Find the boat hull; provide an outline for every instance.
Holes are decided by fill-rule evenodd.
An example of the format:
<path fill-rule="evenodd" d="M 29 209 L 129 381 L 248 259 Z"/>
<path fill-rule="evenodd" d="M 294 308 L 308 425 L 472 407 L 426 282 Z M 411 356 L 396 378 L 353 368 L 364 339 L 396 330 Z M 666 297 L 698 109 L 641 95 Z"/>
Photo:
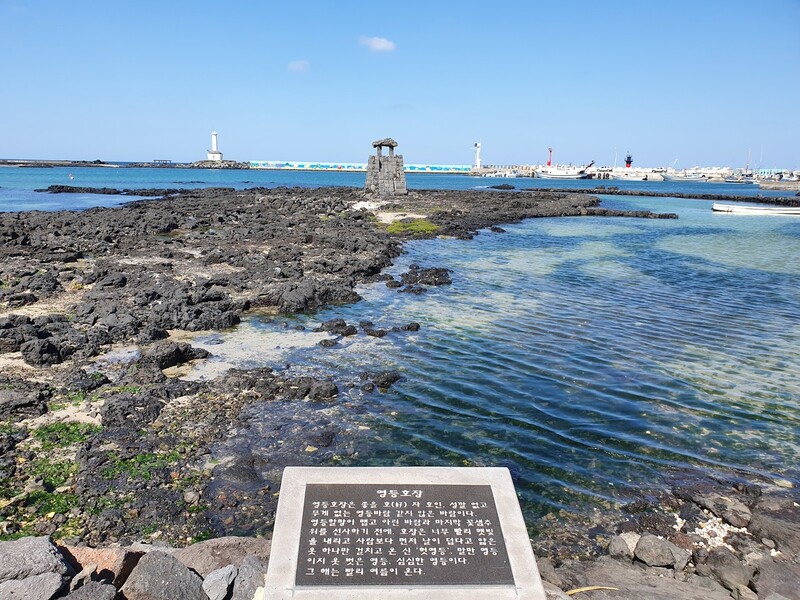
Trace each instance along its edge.
<path fill-rule="evenodd" d="M 555 173 L 543 173 L 539 171 L 536 171 L 536 177 L 543 179 L 587 179 L 591 177 L 591 175 L 584 173 L 577 173 L 571 174 L 567 173 L 563 174 Z"/>
<path fill-rule="evenodd" d="M 709 180 L 704 176 L 682 176 L 662 175 L 664 181 L 677 182 L 703 182 Z"/>

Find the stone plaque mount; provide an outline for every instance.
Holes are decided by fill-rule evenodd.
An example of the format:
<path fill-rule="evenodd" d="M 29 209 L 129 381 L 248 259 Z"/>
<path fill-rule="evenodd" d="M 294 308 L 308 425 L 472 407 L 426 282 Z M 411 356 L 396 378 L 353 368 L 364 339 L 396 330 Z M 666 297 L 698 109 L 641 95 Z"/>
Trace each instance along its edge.
<path fill-rule="evenodd" d="M 289 467 L 284 470 L 267 577 L 267 598 L 300 600 L 379 599 L 428 599 L 545 600 L 544 592 L 510 474 L 505 468 L 416 467 L 379 468 L 369 467 Z"/>

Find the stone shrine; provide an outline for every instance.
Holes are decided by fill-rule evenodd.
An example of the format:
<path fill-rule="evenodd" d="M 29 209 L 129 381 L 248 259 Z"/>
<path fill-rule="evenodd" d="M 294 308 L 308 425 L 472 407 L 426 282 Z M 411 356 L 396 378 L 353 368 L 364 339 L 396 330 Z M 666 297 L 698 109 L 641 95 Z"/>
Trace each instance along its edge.
<path fill-rule="evenodd" d="M 398 145 L 396 141 L 390 138 L 386 138 L 382 140 L 373 141 L 372 146 L 377 149 L 376 155 L 369 157 L 367 171 L 365 190 L 369 192 L 377 193 L 382 196 L 403 195 L 407 193 L 403 159 L 402 155 L 395 155 L 394 150 Z M 389 155 L 385 157 L 382 153 L 382 147 L 389 147 Z"/>

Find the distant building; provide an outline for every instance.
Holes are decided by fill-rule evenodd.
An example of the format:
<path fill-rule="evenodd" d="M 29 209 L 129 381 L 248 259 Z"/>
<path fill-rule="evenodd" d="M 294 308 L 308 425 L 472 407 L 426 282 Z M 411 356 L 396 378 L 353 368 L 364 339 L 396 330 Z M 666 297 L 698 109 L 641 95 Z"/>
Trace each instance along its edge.
<path fill-rule="evenodd" d="M 213 161 L 217 162 L 223 160 L 223 156 L 222 152 L 218 150 L 217 139 L 217 135 L 218 135 L 216 131 L 212 131 L 211 136 L 211 149 L 207 151 L 207 161 Z"/>

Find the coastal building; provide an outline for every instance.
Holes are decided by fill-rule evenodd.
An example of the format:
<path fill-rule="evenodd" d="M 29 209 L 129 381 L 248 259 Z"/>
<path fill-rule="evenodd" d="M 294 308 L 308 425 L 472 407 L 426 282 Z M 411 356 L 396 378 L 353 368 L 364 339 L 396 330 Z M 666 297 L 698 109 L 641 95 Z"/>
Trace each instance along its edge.
<path fill-rule="evenodd" d="M 384 196 L 401 195 L 407 193 L 406 182 L 402 155 L 395 155 L 394 150 L 397 146 L 397 142 L 390 138 L 375 141 L 372 145 L 376 150 L 376 155 L 370 156 L 368 162 L 365 190 Z M 389 155 L 385 157 L 382 153 L 382 147 L 388 147 Z"/>
<path fill-rule="evenodd" d="M 217 135 L 218 135 L 216 131 L 212 131 L 211 136 L 211 149 L 207 151 L 207 160 L 210 161 L 219 162 L 223 160 L 223 156 L 222 152 L 218 150 L 217 139 Z"/>

